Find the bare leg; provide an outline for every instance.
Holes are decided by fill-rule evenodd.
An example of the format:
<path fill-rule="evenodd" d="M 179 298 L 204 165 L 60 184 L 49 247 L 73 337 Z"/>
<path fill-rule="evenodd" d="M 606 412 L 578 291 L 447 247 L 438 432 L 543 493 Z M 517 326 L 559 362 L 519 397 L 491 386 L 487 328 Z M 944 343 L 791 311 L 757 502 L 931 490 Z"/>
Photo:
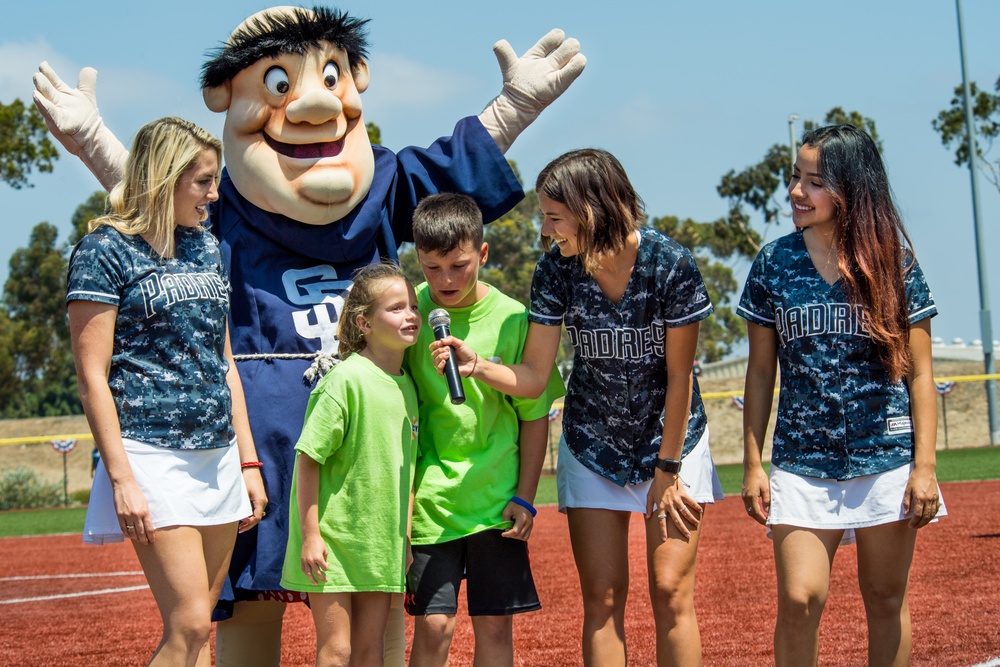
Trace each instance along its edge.
<path fill-rule="evenodd" d="M 685 538 L 671 520 L 667 519 L 668 537 L 667 542 L 661 541 L 659 521 L 655 516 L 646 522 L 647 563 L 650 594 L 656 627 L 657 664 L 661 666 L 700 666 L 702 658 L 700 637 L 694 604 L 694 591 L 697 551 L 702 529 L 691 529 L 691 538 Z M 704 519 L 704 506 L 698 519 Z"/>
<path fill-rule="evenodd" d="M 137 555 L 161 615 L 164 627 L 163 635 L 149 665 L 206 665 L 211 661 L 208 644 L 211 630 L 211 613 L 221 591 L 236 535 L 236 523 L 202 527 L 179 526 L 156 530 L 154 541 L 147 545 L 133 543 Z"/>
<path fill-rule="evenodd" d="M 870 667 L 901 667 L 909 664 L 912 645 L 910 618 L 908 604 L 908 580 L 917 531 L 909 526 L 907 520 L 857 530 L 859 584 L 866 611 L 869 636 L 868 656 Z"/>
<path fill-rule="evenodd" d="M 628 588 L 628 533 L 629 513 L 598 509 L 569 508 L 567 512 L 573 552 L 581 583 L 584 611 L 582 645 L 584 666 L 589 667 L 613 667 L 626 665 L 624 614 Z"/>
<path fill-rule="evenodd" d="M 314 593 L 309 594 L 310 605 L 316 632 L 316 667 L 347 667 L 351 662 L 351 593 Z"/>
<path fill-rule="evenodd" d="M 834 556 L 843 534 L 843 530 L 815 530 L 783 525 L 772 526 L 778 590 L 778 609 L 775 630 L 775 662 L 777 667 L 800 667 L 818 664 L 818 629 L 829 591 L 830 573 Z"/>
<path fill-rule="evenodd" d="M 281 655 L 281 637 L 283 616 L 287 604 L 283 602 L 270 600 L 235 602 L 233 615 L 231 619 L 217 623 L 216 632 L 216 659 L 218 667 L 279 667 Z"/>
<path fill-rule="evenodd" d="M 512 616 L 476 616 L 471 618 L 475 637 L 474 667 L 513 667 L 514 662 Z"/>
<path fill-rule="evenodd" d="M 414 617 L 414 637 L 410 660 L 410 667 L 446 667 L 448 663 L 448 655 L 455 627 L 455 616 L 451 614 L 431 614 Z"/>

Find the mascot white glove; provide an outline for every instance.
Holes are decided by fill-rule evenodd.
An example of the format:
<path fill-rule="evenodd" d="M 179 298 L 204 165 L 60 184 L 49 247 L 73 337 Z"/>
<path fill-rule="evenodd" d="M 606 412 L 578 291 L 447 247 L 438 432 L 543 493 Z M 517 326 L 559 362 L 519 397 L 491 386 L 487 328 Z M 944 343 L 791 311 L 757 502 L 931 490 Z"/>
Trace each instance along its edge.
<path fill-rule="evenodd" d="M 97 71 L 89 67 L 82 69 L 79 75 L 77 88 L 72 88 L 63 82 L 47 62 L 42 62 L 33 80 L 36 89 L 33 95 L 34 103 L 42 115 L 51 133 L 71 154 L 78 156 L 98 179 L 105 189 L 109 190 L 120 181 L 128 151 L 105 126 L 99 113 L 96 101 L 96 87 Z"/>
<path fill-rule="evenodd" d="M 506 151 L 517 137 L 540 113 L 547 106 L 562 94 L 582 72 L 586 64 L 586 58 L 581 54 L 579 42 L 572 38 L 567 39 L 561 29 L 553 29 L 543 37 L 527 52 L 519 58 L 506 40 L 501 40 L 494 45 L 493 49 L 500 66 L 503 78 L 503 90 L 478 117 L 502 151 Z"/>

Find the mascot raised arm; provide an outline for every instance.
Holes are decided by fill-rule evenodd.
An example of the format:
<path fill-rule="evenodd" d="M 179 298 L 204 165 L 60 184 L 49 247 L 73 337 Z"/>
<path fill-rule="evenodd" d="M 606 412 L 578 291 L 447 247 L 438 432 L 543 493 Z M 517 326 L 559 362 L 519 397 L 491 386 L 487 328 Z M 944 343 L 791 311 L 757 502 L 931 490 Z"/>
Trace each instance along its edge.
<path fill-rule="evenodd" d="M 230 330 L 269 501 L 265 520 L 237 540 L 228 583 L 215 613 L 218 619 L 233 617 L 217 626 L 217 659 L 219 665 L 278 665 L 284 603 L 301 599 L 278 586 L 287 537 L 289 491 L 297 443 L 314 373 L 337 352 L 336 326 L 353 270 L 363 265 L 395 257 L 399 243 L 410 240 L 411 215 L 420 198 L 437 192 L 456 191 L 474 196 L 486 221 L 498 218 L 524 196 L 503 154 L 520 132 L 581 73 L 586 62 L 576 41 L 553 29 L 520 58 L 504 40 L 493 46 L 503 75 L 503 90 L 479 116 L 460 119 L 452 135 L 423 148 L 406 148 L 395 153 L 369 142 L 360 99 L 369 82 L 366 21 L 329 8 L 276 7 L 247 18 L 203 67 L 203 96 L 209 109 L 224 113 L 224 168 L 217 201 L 210 213 L 212 231 L 219 238 L 232 285 Z M 86 164 L 107 190 L 118 182 L 127 151 L 101 121 L 95 97 L 96 71 L 83 69 L 77 88 L 68 87 L 44 62 L 35 76 L 35 101 L 55 137 Z M 402 608 L 394 612 L 387 638 L 387 664 L 403 665 Z"/>

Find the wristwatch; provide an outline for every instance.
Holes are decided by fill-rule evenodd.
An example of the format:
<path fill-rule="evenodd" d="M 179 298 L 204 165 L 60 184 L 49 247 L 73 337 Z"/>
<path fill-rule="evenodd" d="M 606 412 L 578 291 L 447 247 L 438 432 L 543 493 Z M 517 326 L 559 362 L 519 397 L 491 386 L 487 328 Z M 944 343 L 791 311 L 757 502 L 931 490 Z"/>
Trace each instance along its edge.
<path fill-rule="evenodd" d="M 663 472 L 676 475 L 681 471 L 682 463 L 681 461 L 672 459 L 665 459 L 657 458 L 655 466 Z"/>

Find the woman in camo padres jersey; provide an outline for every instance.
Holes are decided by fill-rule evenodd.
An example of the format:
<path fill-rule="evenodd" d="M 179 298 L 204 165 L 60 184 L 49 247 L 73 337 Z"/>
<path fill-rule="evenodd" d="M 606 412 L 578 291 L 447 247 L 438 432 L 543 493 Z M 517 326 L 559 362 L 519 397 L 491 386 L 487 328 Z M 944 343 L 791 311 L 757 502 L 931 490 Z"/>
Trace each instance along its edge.
<path fill-rule="evenodd" d="M 692 253 L 672 239 L 644 225 L 642 203 L 618 160 L 604 150 L 582 149 L 557 157 L 537 176 L 536 189 L 544 219 L 541 232 L 548 251 L 538 262 L 533 279 L 528 332 L 521 365 L 493 365 L 453 339 L 462 372 L 512 395 L 539 395 L 556 358 L 563 324 L 574 349 L 573 371 L 568 384 L 558 462 L 559 507 L 567 516 L 583 597 L 582 653 L 585 665 L 625 665 L 624 613 L 628 589 L 628 529 L 632 513 L 644 514 L 648 576 L 659 665 L 700 665 L 701 645 L 694 605 L 695 564 L 705 505 L 723 497 L 710 453 L 704 408 L 692 373 L 700 321 L 711 314 L 712 306 Z M 448 356 L 446 339 L 435 354 L 441 361 Z"/>
<path fill-rule="evenodd" d="M 868 620 L 870 665 L 908 665 L 911 645 L 907 584 L 917 529 L 944 513 L 935 476 L 936 398 L 932 377 L 930 319 L 937 311 L 893 202 L 882 160 L 871 137 L 851 125 L 837 125 L 805 133 L 788 189 L 797 231 L 765 246 L 754 261 L 737 312 L 748 321 L 750 354 L 745 386 L 743 502 L 750 517 L 768 526 L 773 540 L 778 586 L 778 609 L 774 640 L 777 665 L 815 665 L 818 658 L 818 627 L 828 592 L 831 566 L 839 545 L 857 540 L 858 578 Z M 771 409 L 777 363 L 781 372 L 781 390 L 768 479 L 760 461 Z"/>
<path fill-rule="evenodd" d="M 229 287 L 217 241 L 202 225 L 209 205 L 216 200 L 222 143 L 197 126 L 177 118 L 162 118 L 139 129 L 121 181 L 109 194 L 111 213 L 90 222 L 90 232 L 77 245 L 70 260 L 67 302 L 80 397 L 100 455 L 85 523 L 84 540 L 97 544 L 130 538 L 161 614 L 165 630 L 150 664 L 210 664 L 211 612 L 222 586 L 238 530 L 248 530 L 259 522 L 267 502 L 228 336 Z"/>

